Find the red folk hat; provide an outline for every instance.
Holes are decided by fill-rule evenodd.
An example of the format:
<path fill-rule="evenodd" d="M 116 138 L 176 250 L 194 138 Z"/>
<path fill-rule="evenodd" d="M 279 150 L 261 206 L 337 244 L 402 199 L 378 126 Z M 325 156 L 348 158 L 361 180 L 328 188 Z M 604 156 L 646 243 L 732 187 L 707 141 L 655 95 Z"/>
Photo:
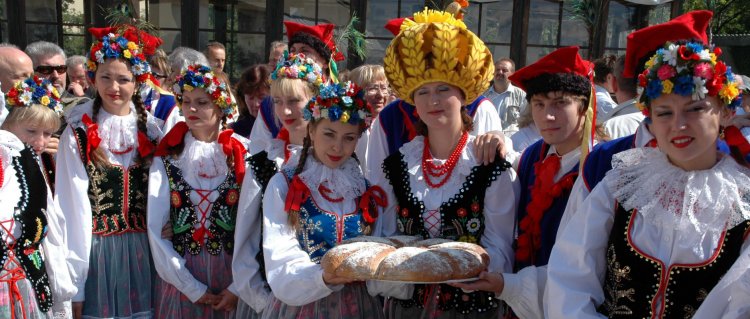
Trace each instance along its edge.
<path fill-rule="evenodd" d="M 593 64 L 586 60 L 582 59 L 578 52 L 579 48 L 574 46 L 560 48 L 554 51 L 545 56 L 536 62 L 517 71 L 509 77 L 513 84 L 525 90 L 525 86 L 526 82 L 539 76 L 546 73 L 550 74 L 561 73 L 574 73 L 590 80 L 593 80 Z"/>
<path fill-rule="evenodd" d="M 407 18 L 403 17 L 401 18 L 397 18 L 389 20 L 384 27 L 386 29 L 391 32 L 394 36 L 397 36 L 400 32 L 402 23 Z"/>
<path fill-rule="evenodd" d="M 627 40 L 625 63 L 623 74 L 626 78 L 633 78 L 637 75 L 638 61 L 653 51 L 661 47 L 668 41 L 686 40 L 697 39 L 708 45 L 708 38 L 706 30 L 713 15 L 711 11 L 703 10 L 698 11 L 691 11 L 672 20 L 664 23 L 651 26 L 635 31 L 628 35 Z"/>
<path fill-rule="evenodd" d="M 343 54 L 337 51 L 334 39 L 334 32 L 335 25 L 331 24 L 321 24 L 313 26 L 309 26 L 307 25 L 289 21 L 284 21 L 284 25 L 286 26 L 287 38 L 290 39 L 299 32 L 306 33 L 322 41 L 331 51 L 336 61 L 341 61 L 344 59 Z M 329 58 L 328 56 L 323 58 Z"/>

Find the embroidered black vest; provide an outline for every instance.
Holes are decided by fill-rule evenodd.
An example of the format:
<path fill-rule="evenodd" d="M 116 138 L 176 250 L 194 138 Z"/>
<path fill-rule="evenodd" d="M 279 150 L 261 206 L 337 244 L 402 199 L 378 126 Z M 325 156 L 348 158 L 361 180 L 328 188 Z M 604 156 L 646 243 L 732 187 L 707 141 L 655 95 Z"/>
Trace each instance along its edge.
<path fill-rule="evenodd" d="M 46 152 L 43 152 L 40 157 L 41 161 L 41 167 L 43 171 L 46 180 L 53 194 L 55 193 L 55 175 L 56 165 L 54 157 L 50 154 Z"/>
<path fill-rule="evenodd" d="M 481 244 L 482 235 L 485 228 L 483 209 L 486 189 L 506 170 L 511 167 L 510 163 L 498 157 L 492 164 L 484 166 L 475 166 L 457 194 L 439 208 L 441 219 L 441 233 L 439 237 L 457 241 Z M 424 204 L 413 195 L 410 185 L 407 164 L 400 152 L 391 155 L 383 161 L 384 172 L 392 187 L 397 202 L 398 226 L 399 231 L 407 235 L 420 235 L 427 239 L 431 237 L 424 225 L 423 216 Z M 436 286 L 432 285 L 416 285 L 412 298 L 408 300 L 401 300 L 402 307 L 410 307 L 416 305 L 423 308 L 430 297 L 431 289 L 438 289 L 438 308 L 445 311 L 454 308 L 461 313 L 483 312 L 499 307 L 493 293 L 478 291 L 480 292 L 465 293 L 460 289 L 444 284 Z"/>
<path fill-rule="evenodd" d="M 102 168 L 98 168 L 89 159 L 86 151 L 88 142 L 85 129 L 80 127 L 74 130 L 79 152 L 86 169 L 89 179 L 88 195 L 91 203 L 93 233 L 102 236 L 115 235 L 127 232 L 146 232 L 146 206 L 148 186 L 148 178 L 149 168 L 136 163 L 127 169 L 117 165 L 108 165 Z"/>
<path fill-rule="evenodd" d="M 268 184 L 273 176 L 277 173 L 278 169 L 275 162 L 269 159 L 267 151 L 261 151 L 247 159 L 248 166 L 256 180 L 261 187 L 259 196 L 263 197 Z M 263 240 L 262 206 L 261 204 L 259 214 L 261 217 L 261 221 L 260 225 L 261 229 L 261 239 L 259 243 L 258 252 L 255 257 L 259 265 L 259 271 L 264 282 L 267 286 L 267 281 L 265 271 L 265 265 L 262 246 Z"/>
<path fill-rule="evenodd" d="M 49 281 L 43 256 L 40 250 L 40 245 L 46 236 L 47 228 L 46 206 L 47 202 L 47 190 L 44 178 L 37 163 L 36 157 L 31 148 L 26 147 L 18 157 L 14 157 L 12 162 L 21 192 L 21 197 L 15 209 L 14 219 L 21 230 L 21 235 L 16 238 L 13 250 L 13 254 L 20 264 L 25 273 L 25 277 L 30 281 L 35 293 L 38 306 L 42 312 L 47 312 L 53 304 L 53 297 L 50 290 Z M 0 244 L 0 268 L 5 265 L 9 257 L 9 247 L 3 239 Z"/>
<path fill-rule="evenodd" d="M 203 242 L 197 242 L 193 235 L 196 230 L 194 226 L 198 223 L 200 219 L 192 202 L 189 195 L 193 189 L 183 178 L 181 170 L 169 159 L 163 159 L 169 181 L 170 189 L 170 219 L 173 229 L 172 243 L 175 251 L 182 255 L 187 251 L 192 255 L 197 255 L 202 251 Z M 216 189 L 219 193 L 218 198 L 214 201 L 207 219 L 210 224 L 208 230 L 210 234 L 205 240 L 206 250 L 212 255 L 217 255 L 223 250 L 231 256 L 233 252 L 235 226 L 240 187 L 234 173 L 231 169 L 226 178 Z"/>
<path fill-rule="evenodd" d="M 609 241 L 607 253 L 607 269 L 604 282 L 605 302 L 597 308 L 599 312 L 611 318 L 654 318 L 661 308 L 663 308 L 662 318 L 692 318 L 694 314 L 708 294 L 739 256 L 745 233 L 750 229 L 750 220 L 744 221 L 725 232 L 713 256 L 703 263 L 691 265 L 674 265 L 667 267 L 660 261 L 642 252 L 632 244 L 630 236 L 635 215 L 634 210 L 626 211 L 617 203 L 614 222 Z"/>

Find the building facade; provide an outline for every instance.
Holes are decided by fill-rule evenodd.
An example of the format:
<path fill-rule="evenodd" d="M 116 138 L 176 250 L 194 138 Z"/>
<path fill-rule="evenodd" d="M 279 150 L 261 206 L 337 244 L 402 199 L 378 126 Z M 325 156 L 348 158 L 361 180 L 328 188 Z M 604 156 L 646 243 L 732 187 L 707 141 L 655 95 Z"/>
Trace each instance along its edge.
<path fill-rule="evenodd" d="M 361 20 L 357 27 L 365 34 L 368 41 L 368 55 L 364 62 L 351 55 L 340 68 L 350 68 L 365 63 L 382 63 L 385 48 L 393 37 L 383 26 L 389 19 L 409 16 L 414 12 L 441 2 L 433 0 L 152 0 L 131 0 L 133 10 L 158 28 L 164 41 L 163 49 L 168 53 L 177 46 L 187 46 L 202 50 L 211 39 L 221 42 L 227 46 L 227 70 L 235 79 L 244 67 L 266 62 L 270 43 L 276 40 L 286 40 L 282 21 L 289 20 L 308 24 L 329 23 L 344 26 L 353 14 Z M 516 61 L 518 67 L 532 63 L 556 48 L 572 45 L 581 46 L 584 55 L 623 54 L 627 34 L 633 30 L 652 24 L 664 22 L 679 13 L 680 0 L 654 6 L 637 5 L 625 0 L 608 0 L 602 10 L 607 13 L 599 27 L 602 32 L 590 44 L 585 24 L 571 18 L 571 1 L 555 0 L 473 0 L 464 19 L 470 29 L 486 42 L 495 57 L 509 57 Z M 0 41 L 13 43 L 22 48 L 31 41 L 44 40 L 58 43 L 69 54 L 84 54 L 91 42 L 86 30 L 89 26 L 106 26 L 103 8 L 119 4 L 122 0 L 0 0 Z"/>

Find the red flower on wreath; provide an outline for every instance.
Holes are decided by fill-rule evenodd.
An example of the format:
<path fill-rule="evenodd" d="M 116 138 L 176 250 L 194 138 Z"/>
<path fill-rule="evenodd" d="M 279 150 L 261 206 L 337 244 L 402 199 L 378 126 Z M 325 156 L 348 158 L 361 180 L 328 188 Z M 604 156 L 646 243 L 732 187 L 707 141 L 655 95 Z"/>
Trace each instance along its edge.
<path fill-rule="evenodd" d="M 170 196 L 171 200 L 172 207 L 180 207 L 182 204 L 182 200 L 180 195 L 179 192 L 175 191 L 172 191 Z"/>
<path fill-rule="evenodd" d="M 462 218 L 467 216 L 467 212 L 465 208 L 459 208 L 457 211 L 457 213 L 458 217 Z"/>
<path fill-rule="evenodd" d="M 238 202 L 239 196 L 238 190 L 232 189 L 230 190 L 229 190 L 226 196 L 226 201 L 229 206 L 233 206 L 234 205 Z"/>
<path fill-rule="evenodd" d="M 475 202 L 472 202 L 470 209 L 471 207 L 472 212 L 476 213 L 479 212 L 480 208 L 480 206 L 478 202 L 474 201 Z"/>
<path fill-rule="evenodd" d="M 404 208 L 403 207 L 400 211 L 400 215 L 403 217 L 407 217 L 409 213 L 408 209 Z"/>

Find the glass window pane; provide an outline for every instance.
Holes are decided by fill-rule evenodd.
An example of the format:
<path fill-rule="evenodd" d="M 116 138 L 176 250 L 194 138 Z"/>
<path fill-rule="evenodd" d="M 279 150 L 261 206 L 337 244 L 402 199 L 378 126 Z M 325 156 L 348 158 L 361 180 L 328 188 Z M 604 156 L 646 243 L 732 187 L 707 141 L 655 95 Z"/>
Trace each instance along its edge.
<path fill-rule="evenodd" d="M 571 3 L 570 1 L 566 1 L 564 5 L 561 30 L 562 30 L 560 42 L 559 46 L 569 46 L 573 45 L 581 47 L 588 47 L 588 32 L 584 23 L 578 20 L 572 19 L 568 13 L 572 10 Z"/>
<path fill-rule="evenodd" d="M 415 12 L 422 11 L 427 3 L 434 0 L 427 0 L 429 1 L 421 0 L 401 0 L 400 12 L 400 16 L 405 17 L 411 17 Z"/>
<path fill-rule="evenodd" d="M 265 32 L 266 10 L 266 0 L 242 0 L 235 6 L 236 10 L 236 28 L 233 29 L 242 32 Z"/>
<path fill-rule="evenodd" d="M 635 6 L 628 6 L 616 1 L 611 1 L 609 4 L 609 12 L 607 30 L 604 46 L 607 48 L 625 48 L 627 35 L 635 29 L 635 26 L 631 24 L 631 21 L 635 21 Z"/>
<path fill-rule="evenodd" d="M 378 64 L 383 65 L 383 60 L 387 46 L 390 44 L 391 40 L 381 40 L 369 39 L 368 42 L 367 57 L 365 63 L 368 64 Z"/>
<path fill-rule="evenodd" d="M 181 1 L 175 0 L 149 0 L 149 21 L 156 26 L 160 28 L 181 28 Z"/>
<path fill-rule="evenodd" d="M 215 26 L 215 11 L 216 7 L 212 4 L 209 3 L 209 0 L 199 0 L 199 29 L 213 29 Z"/>
<path fill-rule="evenodd" d="M 557 36 L 559 24 L 560 5 L 557 1 L 539 0 L 531 0 L 530 9 L 530 18 L 528 24 L 528 33 L 527 44 L 557 45 Z"/>
<path fill-rule="evenodd" d="M 77 35 L 85 35 L 89 33 L 85 32 L 84 27 L 80 26 L 70 25 L 63 25 L 63 32 L 64 34 Z"/>
<path fill-rule="evenodd" d="M 479 32 L 479 11 L 481 4 L 474 4 L 476 5 L 471 5 L 465 10 L 464 17 L 464 22 L 471 31 L 484 39 L 483 36 Z"/>
<path fill-rule="evenodd" d="M 9 42 L 8 27 L 8 23 L 6 22 L 2 22 L 1 24 L 0 22 L 0 27 L 2 30 L 2 32 L 0 32 L 1 37 L 0 38 L 0 42 Z"/>
<path fill-rule="evenodd" d="M 57 22 L 56 4 L 54 0 L 25 0 L 26 19 L 27 21 L 44 22 Z"/>
<path fill-rule="evenodd" d="M 0 19 L 5 20 L 7 20 L 7 10 L 6 1 L 4 0 L 0 0 Z M 3 30 L 8 30 L 5 28 L 3 28 Z"/>
<path fill-rule="evenodd" d="M 510 43 L 511 39 L 511 35 L 513 6 L 513 0 L 503 0 L 496 2 L 482 4 L 481 38 L 487 42 L 493 42 Z"/>
<path fill-rule="evenodd" d="M 330 23 L 334 24 L 338 27 L 342 28 L 346 26 L 350 19 L 350 7 L 348 2 L 333 0 L 318 0 L 318 15 L 317 24 L 326 23 Z"/>
<path fill-rule="evenodd" d="M 315 24 L 316 19 L 315 12 L 315 5 L 310 3 L 315 1 L 305 0 L 284 0 L 284 21 L 292 21 L 305 24 L 311 25 Z M 348 17 L 348 11 L 347 14 Z"/>
<path fill-rule="evenodd" d="M 231 78 L 235 79 L 239 78 L 243 70 L 252 65 L 261 63 L 265 63 L 267 59 L 267 55 L 264 51 L 265 41 L 265 36 L 261 34 L 235 34 L 236 38 L 228 47 L 227 65 L 225 67 L 225 71 L 231 74 Z"/>
<path fill-rule="evenodd" d="M 64 24 L 84 24 L 84 0 L 75 0 L 71 1 L 62 1 L 62 18 Z"/>
<path fill-rule="evenodd" d="M 526 65 L 530 65 L 551 52 L 555 50 L 555 48 L 538 47 L 534 47 L 528 46 L 526 50 Z M 521 68 L 518 64 L 515 69 L 519 69 Z"/>
<path fill-rule="evenodd" d="M 502 58 L 509 58 L 510 45 L 488 45 L 488 47 L 492 53 L 493 58 L 494 62 Z"/>
<path fill-rule="evenodd" d="M 159 37 L 163 40 L 163 44 L 159 48 L 163 50 L 168 53 L 169 53 L 173 50 L 181 45 L 181 31 L 175 30 L 163 30 L 163 29 L 159 31 Z"/>
<path fill-rule="evenodd" d="M 384 28 L 385 24 L 390 20 L 398 17 L 398 9 L 397 0 L 383 0 L 381 1 L 368 1 L 366 25 L 366 36 L 392 37 L 392 34 Z"/>
<path fill-rule="evenodd" d="M 67 56 L 78 55 L 85 55 L 87 51 L 85 47 L 85 37 L 82 35 L 80 36 L 64 35 L 63 48 Z"/>
<path fill-rule="evenodd" d="M 671 16 L 671 3 L 667 3 L 652 7 L 649 13 L 648 20 L 648 24 L 651 25 L 660 24 L 669 21 Z"/>
<path fill-rule="evenodd" d="M 54 43 L 58 43 L 57 30 L 57 25 L 50 25 L 30 24 L 26 24 L 27 32 L 27 43 L 29 43 L 42 40 Z"/>

